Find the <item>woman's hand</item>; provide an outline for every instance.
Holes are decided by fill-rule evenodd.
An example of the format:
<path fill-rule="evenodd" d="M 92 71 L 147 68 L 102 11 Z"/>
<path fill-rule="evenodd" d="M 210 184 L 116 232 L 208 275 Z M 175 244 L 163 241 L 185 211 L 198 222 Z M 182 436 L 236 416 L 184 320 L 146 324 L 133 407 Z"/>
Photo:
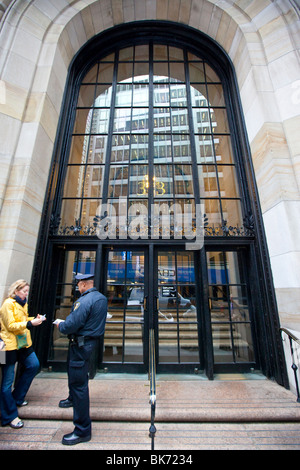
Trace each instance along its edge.
<path fill-rule="evenodd" d="M 32 320 L 31 319 L 31 323 L 33 326 L 37 326 L 41 324 L 42 322 L 46 320 L 45 316 L 38 314 L 37 317 Z"/>

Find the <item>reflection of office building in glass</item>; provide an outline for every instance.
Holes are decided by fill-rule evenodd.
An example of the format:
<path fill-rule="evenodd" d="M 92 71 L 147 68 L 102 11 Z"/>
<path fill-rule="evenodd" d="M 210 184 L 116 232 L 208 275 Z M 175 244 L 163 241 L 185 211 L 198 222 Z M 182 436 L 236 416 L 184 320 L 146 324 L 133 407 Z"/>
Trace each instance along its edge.
<path fill-rule="evenodd" d="M 4 52 L 0 91 L 2 129 L 6 136 L 2 151 L 1 222 L 3 243 L 2 292 L 17 277 L 32 278 L 32 313 L 43 311 L 49 320 L 68 316 L 76 292 L 72 279 L 77 272 L 94 273 L 96 286 L 110 299 L 102 366 L 100 356 L 94 359 L 94 369 L 102 367 L 115 371 L 147 371 L 149 363 L 149 335 L 154 333 L 158 371 L 204 371 L 210 379 L 219 371 L 241 372 L 255 369 L 285 385 L 288 381 L 279 326 L 286 326 L 300 332 L 297 306 L 299 302 L 297 216 L 299 191 L 297 166 L 299 147 L 295 137 L 299 116 L 297 85 L 300 75 L 294 38 L 298 17 L 293 2 L 282 0 L 282 13 L 273 2 L 263 3 L 255 0 L 244 8 L 232 1 L 230 11 L 223 4 L 208 1 L 174 2 L 174 21 L 170 21 L 160 0 L 136 12 L 137 1 L 120 11 L 117 6 L 125 2 L 109 2 L 111 16 L 100 1 L 84 2 L 56 17 L 53 11 L 42 12 L 39 0 L 33 0 L 24 12 L 16 7 L 24 2 L 12 2 L 2 18 L 1 47 Z M 52 328 L 50 320 L 41 337 L 34 339 L 43 367 L 66 368 L 67 340 Z M 42 19 L 38 31 L 31 29 L 31 20 L 37 25 L 36 18 Z M 203 234 L 202 245 L 196 237 L 199 226 Z M 141 20 L 128 23 L 128 19 L 137 17 Z"/>

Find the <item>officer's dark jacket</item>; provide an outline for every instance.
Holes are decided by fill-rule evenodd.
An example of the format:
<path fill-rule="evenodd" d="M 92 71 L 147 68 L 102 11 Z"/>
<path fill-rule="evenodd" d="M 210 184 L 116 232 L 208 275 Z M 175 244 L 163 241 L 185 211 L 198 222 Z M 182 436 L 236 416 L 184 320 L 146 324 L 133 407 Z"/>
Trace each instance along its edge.
<path fill-rule="evenodd" d="M 82 294 L 78 300 L 73 305 L 70 313 L 66 320 L 58 325 L 60 332 L 67 335 L 72 334 L 79 336 L 99 337 L 100 335 L 104 334 L 107 311 L 107 298 L 93 287 Z"/>

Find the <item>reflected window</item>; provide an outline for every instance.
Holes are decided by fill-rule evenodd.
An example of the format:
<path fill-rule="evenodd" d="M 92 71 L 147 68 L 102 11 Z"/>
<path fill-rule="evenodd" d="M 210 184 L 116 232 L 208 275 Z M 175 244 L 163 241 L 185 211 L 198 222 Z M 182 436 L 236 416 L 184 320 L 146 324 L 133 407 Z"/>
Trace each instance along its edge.
<path fill-rule="evenodd" d="M 96 209 L 108 201 L 115 206 L 120 198 L 127 201 L 127 217 L 132 198 L 147 198 L 148 215 L 157 198 L 167 198 L 174 204 L 182 204 L 178 199 L 187 198 L 193 205 L 201 203 L 209 229 L 216 235 L 226 221 L 228 226 L 237 227 L 242 225 L 242 203 L 227 114 L 226 103 L 222 84 L 216 72 L 202 58 L 180 48 L 157 44 L 146 44 L 124 48 L 102 59 L 88 71 L 82 81 L 79 91 L 69 157 L 61 200 L 61 218 L 60 235 L 65 235 L 70 227 L 78 226 L 77 235 L 91 234 L 95 219 L 99 214 Z M 175 237 L 174 230 L 170 230 L 170 238 Z"/>

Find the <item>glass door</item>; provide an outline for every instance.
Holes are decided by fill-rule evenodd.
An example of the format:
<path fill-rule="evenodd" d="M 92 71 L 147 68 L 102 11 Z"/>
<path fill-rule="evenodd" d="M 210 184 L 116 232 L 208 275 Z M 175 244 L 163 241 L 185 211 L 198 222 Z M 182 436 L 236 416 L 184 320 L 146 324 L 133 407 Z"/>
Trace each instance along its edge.
<path fill-rule="evenodd" d="M 108 314 L 104 342 L 103 366 L 110 370 L 118 370 L 147 371 L 149 358 L 149 329 L 153 324 L 155 331 L 158 371 L 193 370 L 200 367 L 199 328 L 197 313 L 196 285 L 194 259 L 194 252 L 188 252 L 176 250 L 169 251 L 162 249 L 154 250 L 154 257 L 151 249 L 138 249 L 134 250 L 118 248 L 114 248 L 107 251 L 106 263 L 107 277 L 105 292 L 108 299 Z"/>
<path fill-rule="evenodd" d="M 108 300 L 108 310 L 104 342 L 103 363 L 104 367 L 115 368 L 121 365 L 136 365 L 135 370 L 144 364 L 145 351 L 144 350 L 144 339 L 145 311 L 144 306 L 146 273 L 145 272 L 145 253 L 143 249 L 132 250 L 118 248 L 108 250 L 106 264 L 107 276 L 105 294 Z"/>
<path fill-rule="evenodd" d="M 194 252 L 174 250 L 172 251 L 158 250 L 156 259 L 157 265 L 157 305 L 156 317 L 158 345 L 158 370 L 167 369 L 170 364 L 177 365 L 177 368 L 187 369 L 189 364 L 193 369 L 200 367 L 199 330 L 196 293 L 195 266 Z"/>

